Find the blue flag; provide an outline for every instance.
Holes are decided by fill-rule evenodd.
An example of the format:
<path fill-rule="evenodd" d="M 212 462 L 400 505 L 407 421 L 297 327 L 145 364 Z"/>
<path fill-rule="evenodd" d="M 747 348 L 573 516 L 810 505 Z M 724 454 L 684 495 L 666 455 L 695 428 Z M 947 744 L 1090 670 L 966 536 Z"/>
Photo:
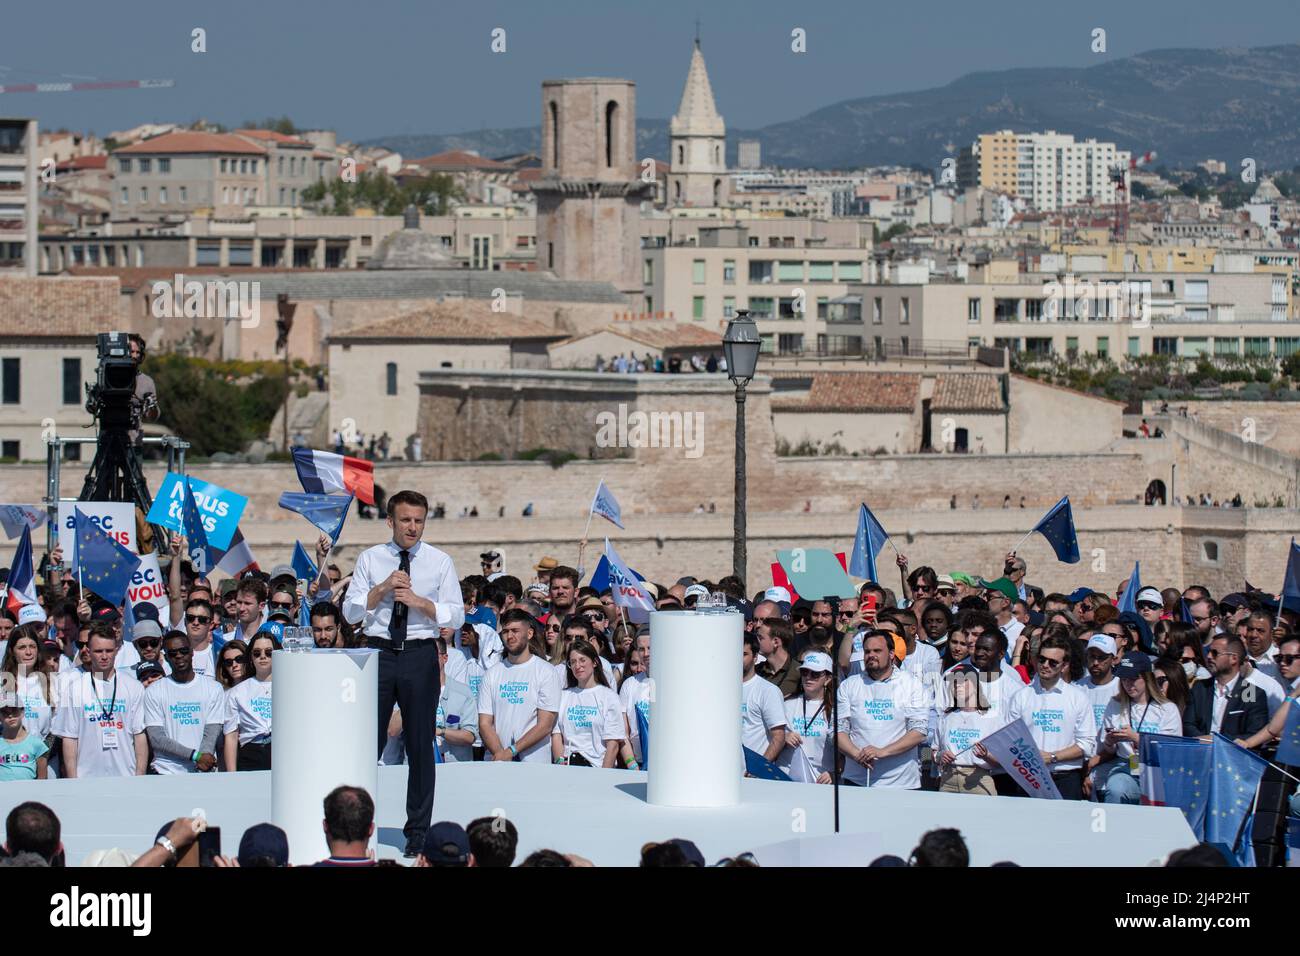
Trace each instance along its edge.
<path fill-rule="evenodd" d="M 307 493 L 283 492 L 279 500 L 279 507 L 301 515 L 336 542 L 345 522 L 350 507 L 354 499 L 351 495 L 334 495 Z"/>
<path fill-rule="evenodd" d="M 1073 564 L 1080 561 L 1078 542 L 1069 500 L 1067 495 L 1050 509 L 1032 530 L 1045 536 L 1060 562 Z"/>
<path fill-rule="evenodd" d="M 879 580 L 876 565 L 876 558 L 880 550 L 888 539 L 889 535 L 863 502 L 860 506 L 857 530 L 848 569 L 849 574 L 875 582 Z"/>
<path fill-rule="evenodd" d="M 319 571 L 315 564 L 300 543 L 296 541 L 291 563 L 295 573 L 295 577 L 300 580 L 313 581 L 319 576 Z"/>
<path fill-rule="evenodd" d="M 1198 739 L 1155 734 L 1141 734 L 1139 747 L 1142 770 L 1142 789 L 1141 802 L 1146 805 L 1174 806 L 1180 808 L 1198 841 L 1204 839 L 1206 815 L 1211 793 L 1212 748 Z"/>
<path fill-rule="evenodd" d="M 1283 731 L 1277 748 L 1276 759 L 1278 763 L 1293 766 L 1300 766 L 1300 706 L 1293 701 L 1283 705 L 1288 708 Z"/>
<path fill-rule="evenodd" d="M 746 774 L 754 778 L 792 782 L 790 777 L 782 770 L 751 749 L 742 746 Z"/>
<path fill-rule="evenodd" d="M 1195 622 L 1188 603 L 1185 599 L 1180 599 L 1179 618 L 1181 622 L 1195 626 Z"/>
<path fill-rule="evenodd" d="M 1285 605 L 1287 599 L 1293 599 L 1300 600 L 1300 549 L 1292 537 L 1288 553 L 1288 557 L 1284 582 L 1281 598 L 1281 602 Z"/>
<path fill-rule="evenodd" d="M 1210 794 L 1210 811 L 1206 821 L 1204 841 L 1214 845 L 1238 866 L 1254 866 L 1254 854 L 1251 840 L 1255 797 L 1261 779 L 1268 765 L 1266 761 L 1218 733 L 1213 736 L 1213 776 Z"/>
<path fill-rule="evenodd" d="M 191 563 L 195 570 L 204 575 L 212 572 L 219 557 L 214 555 L 209 546 L 206 532 L 189 479 L 183 479 L 182 532 L 186 539 L 186 545 Z"/>
<path fill-rule="evenodd" d="M 85 587 L 103 599 L 115 605 L 120 605 L 125 601 L 130 583 L 141 562 L 139 557 L 106 534 L 78 508 L 74 516 L 76 545 L 75 554 L 76 570 Z"/>
<path fill-rule="evenodd" d="M 1136 595 L 1141 590 L 1140 575 L 1140 562 L 1135 562 L 1135 566 L 1118 605 L 1120 613 L 1126 612 L 1137 613 L 1136 606 Z"/>
<path fill-rule="evenodd" d="M 649 730 L 648 721 L 644 709 L 639 706 L 635 708 L 638 733 L 641 743 L 642 760 L 640 769 L 644 770 L 648 770 L 649 757 Z"/>
<path fill-rule="evenodd" d="M 608 557 L 602 554 L 594 570 L 588 585 L 599 593 L 610 588 L 610 567 Z M 635 570 L 628 568 L 638 580 L 645 581 L 644 576 Z"/>

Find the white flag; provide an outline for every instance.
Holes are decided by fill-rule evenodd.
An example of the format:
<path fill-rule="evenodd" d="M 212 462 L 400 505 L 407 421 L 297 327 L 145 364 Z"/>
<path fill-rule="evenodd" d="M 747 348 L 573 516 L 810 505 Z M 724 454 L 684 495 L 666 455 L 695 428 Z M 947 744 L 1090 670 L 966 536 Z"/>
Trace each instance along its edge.
<path fill-rule="evenodd" d="M 792 781 L 806 783 L 817 783 L 817 774 L 804 750 L 802 746 L 792 748 L 793 754 L 788 765 L 782 768 L 790 777 Z"/>
<path fill-rule="evenodd" d="M 605 542 L 605 553 L 609 563 L 610 586 L 614 604 L 628 608 L 628 617 L 635 623 L 647 623 L 650 611 L 654 610 L 654 602 L 648 591 L 623 562 L 606 537 Z"/>
<path fill-rule="evenodd" d="M 988 752 L 1030 797 L 1058 800 L 1062 798 L 1043 760 L 1039 749 L 1022 718 L 1018 718 L 980 741 Z"/>
<path fill-rule="evenodd" d="M 0 505 L 0 525 L 3 529 L 8 539 L 13 539 L 21 535 L 23 528 L 26 527 L 35 532 L 44 524 L 48 517 L 48 513 L 43 506 L 33 504 L 15 505 Z"/>
<path fill-rule="evenodd" d="M 602 516 L 621 529 L 625 529 L 621 520 L 621 510 L 617 501 L 601 479 L 591 505 L 591 513 Z"/>

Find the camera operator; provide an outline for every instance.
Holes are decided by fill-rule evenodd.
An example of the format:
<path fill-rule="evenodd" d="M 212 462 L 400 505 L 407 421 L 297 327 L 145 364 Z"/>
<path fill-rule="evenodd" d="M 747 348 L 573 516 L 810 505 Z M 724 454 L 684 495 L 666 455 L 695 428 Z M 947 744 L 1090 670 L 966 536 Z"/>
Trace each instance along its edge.
<path fill-rule="evenodd" d="M 131 358 L 137 369 L 135 380 L 135 394 L 132 400 L 133 419 L 143 422 L 155 422 L 160 415 L 155 384 L 152 377 L 138 370 L 146 357 L 146 345 L 142 336 L 131 332 L 128 337 Z M 142 433 L 139 429 L 131 429 L 130 440 L 133 445 L 139 445 Z"/>

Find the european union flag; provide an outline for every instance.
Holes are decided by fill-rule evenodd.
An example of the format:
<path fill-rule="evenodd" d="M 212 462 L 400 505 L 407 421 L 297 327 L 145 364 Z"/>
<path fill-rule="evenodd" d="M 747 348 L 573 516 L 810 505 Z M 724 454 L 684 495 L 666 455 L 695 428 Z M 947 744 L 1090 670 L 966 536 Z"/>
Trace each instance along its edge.
<path fill-rule="evenodd" d="M 639 707 L 635 708 L 638 733 L 641 742 L 642 760 L 640 769 L 644 770 L 648 770 L 649 757 L 649 731 L 648 720 L 643 709 Z"/>
<path fill-rule="evenodd" d="M 1140 734 L 1140 760 L 1143 770 L 1142 803 L 1177 807 L 1182 810 L 1189 826 L 1199 841 L 1204 839 L 1206 815 L 1211 793 L 1212 748 L 1198 739 L 1156 734 Z"/>
<path fill-rule="evenodd" d="M 301 515 L 336 542 L 341 531 L 354 498 L 350 495 L 333 495 L 310 493 L 283 492 L 279 500 L 279 506 L 285 509 Z"/>
<path fill-rule="evenodd" d="M 748 748 L 742 746 L 746 774 L 754 778 L 792 782 L 790 776 L 772 763 L 766 760 L 763 756 Z"/>
<path fill-rule="evenodd" d="M 319 575 L 318 569 L 301 544 L 296 541 L 291 563 L 296 576 L 299 580 L 314 581 Z"/>
<path fill-rule="evenodd" d="M 1218 733 L 1213 736 L 1213 774 L 1204 841 L 1213 844 L 1238 866 L 1254 866 L 1254 855 L 1251 839 L 1255 797 L 1261 779 L 1268 765 L 1266 761 Z"/>
<path fill-rule="evenodd" d="M 1190 608 L 1186 599 L 1180 599 L 1179 613 L 1181 622 L 1194 626 L 1195 622 L 1193 616 L 1190 611 Z"/>
<path fill-rule="evenodd" d="M 1050 509 L 1032 530 L 1043 535 L 1053 549 L 1059 561 L 1072 564 L 1080 562 L 1080 555 L 1076 531 L 1068 495 Z"/>
<path fill-rule="evenodd" d="M 1292 538 L 1288 552 L 1288 558 L 1284 583 L 1281 599 L 1284 604 L 1288 598 L 1300 600 L 1300 547 L 1297 546 L 1294 538 Z"/>
<path fill-rule="evenodd" d="M 1135 562 L 1135 566 L 1132 572 L 1128 583 L 1118 604 L 1118 608 L 1121 613 L 1128 612 L 1137 613 L 1136 606 L 1136 595 L 1141 590 L 1140 575 L 1140 562 Z"/>
<path fill-rule="evenodd" d="M 1292 701 L 1283 705 L 1288 708 L 1284 727 L 1277 749 L 1276 758 L 1278 763 L 1293 766 L 1300 766 L 1300 706 Z"/>
<path fill-rule="evenodd" d="M 191 563 L 197 572 L 205 575 L 214 570 L 213 556 L 210 551 L 206 531 L 193 494 L 189 479 L 184 478 L 184 494 L 182 506 L 182 526 Z"/>
<path fill-rule="evenodd" d="M 876 565 L 876 557 L 885 543 L 889 539 L 889 535 L 863 502 L 860 507 L 853 549 L 849 564 L 848 571 L 852 575 L 875 582 L 879 580 Z"/>
<path fill-rule="evenodd" d="M 77 573 L 84 586 L 103 599 L 115 605 L 120 605 L 125 601 L 130 583 L 141 562 L 139 557 L 107 535 L 78 508 L 74 516 L 76 549 L 75 558 Z"/>

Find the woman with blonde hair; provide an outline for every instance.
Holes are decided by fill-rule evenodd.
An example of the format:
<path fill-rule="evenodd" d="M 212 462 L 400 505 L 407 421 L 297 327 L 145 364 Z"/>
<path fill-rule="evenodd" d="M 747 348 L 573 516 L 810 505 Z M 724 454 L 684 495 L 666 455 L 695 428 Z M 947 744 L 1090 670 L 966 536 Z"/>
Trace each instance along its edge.
<path fill-rule="evenodd" d="M 1096 767 L 1104 767 L 1096 777 L 1100 799 L 1107 803 L 1136 804 L 1140 802 L 1141 790 L 1138 775 L 1138 757 L 1141 734 L 1159 734 L 1182 737 L 1182 719 L 1179 708 L 1159 689 L 1149 655 L 1135 652 L 1126 655 L 1114 671 L 1119 683 L 1119 692 L 1106 708 L 1098 738 L 1098 752 L 1087 762 L 1084 791 L 1087 796 L 1092 784 L 1091 774 Z"/>

